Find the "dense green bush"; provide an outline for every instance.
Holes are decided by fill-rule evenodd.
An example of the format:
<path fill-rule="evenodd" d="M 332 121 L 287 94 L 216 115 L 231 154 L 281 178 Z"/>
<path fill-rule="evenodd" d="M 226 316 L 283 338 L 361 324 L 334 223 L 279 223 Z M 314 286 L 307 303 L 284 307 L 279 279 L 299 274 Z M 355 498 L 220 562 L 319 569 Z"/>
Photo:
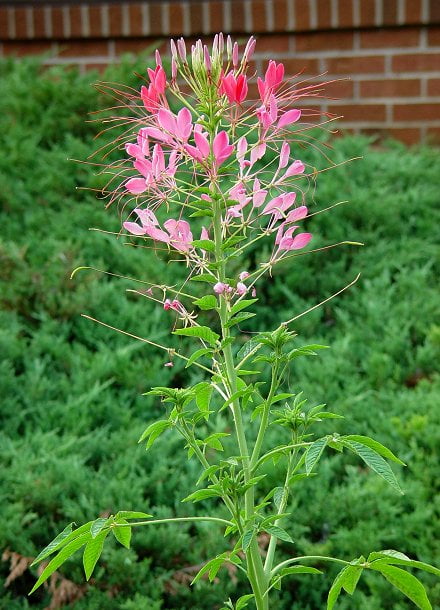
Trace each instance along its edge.
<path fill-rule="evenodd" d="M 93 192 L 76 188 L 100 184 L 93 167 L 66 159 L 84 159 L 98 146 L 92 140 L 100 127 L 84 120 L 88 112 L 110 103 L 89 85 L 96 77 L 58 68 L 43 71 L 37 60 L 0 63 L 1 90 L 0 113 L 3 149 L 0 159 L 0 200 L 2 204 L 0 366 L 2 431 L 0 437 L 2 463 L 0 548 L 31 558 L 69 521 L 82 522 L 119 509 L 132 508 L 159 516 L 185 515 L 191 508 L 179 502 L 198 475 L 198 466 L 175 461 L 182 442 L 168 433 L 149 454 L 135 444 L 146 423 L 160 413 L 160 404 L 140 394 L 155 385 L 185 383 L 181 365 L 165 369 L 163 353 L 80 318 L 82 312 L 154 341 L 170 342 L 170 316 L 144 299 L 125 292 L 135 284 L 88 271 L 69 279 L 75 266 L 89 264 L 124 275 L 161 282 L 167 276 L 178 282 L 180 271 L 141 249 L 128 248 L 112 236 L 87 230 L 93 226 L 116 232 L 121 227 L 116 210 L 105 211 Z M 300 257 L 278 269 L 259 289 L 261 312 L 256 328 L 272 327 L 338 290 L 361 271 L 360 283 L 340 297 L 297 321 L 296 329 L 303 340 L 332 346 L 318 359 L 299 360 L 291 382 L 293 391 L 303 390 L 309 400 L 323 402 L 346 418 L 333 427 L 340 432 L 370 434 L 392 448 L 410 467 L 396 472 L 407 494 L 401 498 L 349 456 L 331 454 L 321 463 L 318 474 L 293 491 L 292 516 L 285 525 L 294 537 L 296 554 L 333 554 L 350 559 L 373 548 L 397 548 L 421 560 L 433 562 L 440 556 L 439 539 L 440 503 L 437 450 L 440 445 L 439 376 L 440 329 L 437 304 L 435 235 L 438 231 L 440 159 L 437 152 L 426 147 L 411 151 L 396 143 L 373 149 L 367 139 L 349 137 L 334 141 L 330 157 L 337 163 L 351 157 L 364 157 L 322 175 L 317 190 L 308 192 L 308 204 L 312 212 L 343 199 L 351 201 L 308 221 L 316 247 L 346 239 L 364 241 L 365 248 L 346 247 Z M 220 596 L 245 592 L 236 574 L 224 574 L 221 590 L 204 582 L 188 588 L 191 569 L 218 552 L 218 531 L 205 525 L 136 530 L 132 551 L 107 547 L 90 586 L 82 587 L 81 561 L 73 559 L 62 574 L 79 585 L 77 610 L 196 609 L 217 608 Z M 340 609 L 400 610 L 411 606 L 371 574 L 352 599 L 341 600 Z M 275 608 L 322 609 L 330 578 L 300 580 L 292 580 L 281 593 Z M 3 590 L 0 609 L 46 608 L 52 595 L 44 589 L 27 599 L 35 574 L 26 570 Z M 136 83 L 129 60 L 110 69 L 105 79 Z M 429 576 L 426 580 L 433 606 L 440 607 L 440 586 Z M 320 154 L 299 150 L 297 155 L 321 169 L 326 163 Z M 262 252 L 253 251 L 248 264 L 253 265 L 264 259 Z M 268 468 L 268 486 L 278 480 L 276 468 Z M 4 578 L 10 573 L 8 560 L 1 565 Z"/>

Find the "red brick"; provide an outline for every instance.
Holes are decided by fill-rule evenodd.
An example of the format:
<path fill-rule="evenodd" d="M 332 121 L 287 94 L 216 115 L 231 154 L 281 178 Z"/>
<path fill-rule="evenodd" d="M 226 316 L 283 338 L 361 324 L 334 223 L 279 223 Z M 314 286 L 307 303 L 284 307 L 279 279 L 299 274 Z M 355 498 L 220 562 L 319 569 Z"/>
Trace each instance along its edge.
<path fill-rule="evenodd" d="M 101 73 L 105 71 L 105 70 L 109 64 L 109 62 L 104 62 L 100 63 L 88 63 L 84 65 L 84 69 L 87 70 L 93 71 L 97 71 Z"/>
<path fill-rule="evenodd" d="M 158 35 L 162 34 L 162 7 L 160 3 L 157 2 L 149 4 L 150 26 L 150 35 Z M 188 6 L 189 5 L 185 4 L 184 10 L 189 11 Z"/>
<path fill-rule="evenodd" d="M 343 99 L 352 98 L 353 96 L 354 82 L 348 79 L 338 80 L 329 82 L 324 84 L 324 94 L 325 98 L 339 99 Z"/>
<path fill-rule="evenodd" d="M 18 42 L 12 41 L 4 41 L 3 44 L 3 55 L 9 55 L 22 56 L 40 54 L 52 50 L 52 43 L 48 41 L 22 41 Z"/>
<path fill-rule="evenodd" d="M 398 140 L 408 145 L 411 145 L 419 143 L 421 139 L 421 132 L 420 128 L 390 128 L 385 132 L 388 136 Z"/>
<path fill-rule="evenodd" d="M 370 27 L 375 25 L 375 0 L 363 0 L 359 3 L 360 5 L 360 23 L 362 27 Z"/>
<path fill-rule="evenodd" d="M 171 3 L 169 10 L 169 21 L 170 35 L 173 36 L 180 37 L 183 33 L 183 11 L 188 9 L 181 3 Z"/>
<path fill-rule="evenodd" d="M 145 53 L 146 49 L 151 49 L 151 45 L 155 43 L 150 39 L 143 38 L 139 39 L 123 39 L 115 41 L 115 52 L 117 56 L 126 53 L 132 53 L 136 54 Z"/>
<path fill-rule="evenodd" d="M 345 74 L 368 73 L 378 73 L 384 71 L 384 56 L 360 56 L 358 57 L 347 57 L 327 58 L 326 63 L 329 74 Z"/>
<path fill-rule="evenodd" d="M 378 80 L 364 81 L 360 83 L 360 95 L 362 98 L 369 97 L 410 97 L 419 96 L 420 94 L 421 83 L 419 79 L 389 79 L 385 80 Z"/>
<path fill-rule="evenodd" d="M 440 78 L 436 78 L 434 79 L 429 79 L 428 82 L 428 86 L 427 88 L 429 97 L 430 96 L 440 96 Z"/>
<path fill-rule="evenodd" d="M 255 0 L 251 3 L 252 13 L 253 31 L 256 33 L 264 32 L 267 30 L 266 23 L 266 19 L 265 4 L 264 0 Z M 231 8 L 234 10 L 235 6 Z"/>
<path fill-rule="evenodd" d="M 409 24 L 415 23 L 418 24 L 421 22 L 421 16 L 422 0 L 406 0 L 405 7 L 405 22 Z"/>
<path fill-rule="evenodd" d="M 430 71 L 438 71 L 440 67 L 440 53 L 426 54 L 428 53 L 421 53 L 417 54 L 407 54 L 394 56 L 392 62 L 392 69 L 397 72 Z"/>
<path fill-rule="evenodd" d="M 440 143 L 440 128 L 436 127 L 429 127 L 427 131 L 427 135 L 426 140 L 430 144 L 438 146 Z"/>
<path fill-rule="evenodd" d="M 286 30 L 287 16 L 287 5 L 286 0 L 277 0 L 273 2 L 274 26 L 275 31 L 281 32 Z"/>
<path fill-rule="evenodd" d="M 63 39 L 64 35 L 64 14 L 62 8 L 58 7 L 52 7 L 51 12 L 52 34 L 53 38 Z"/>
<path fill-rule="evenodd" d="M 209 20 L 211 32 L 217 32 L 224 31 L 223 22 L 223 3 L 219 1 L 214 1 L 209 3 L 210 20 Z M 254 31 L 256 31 L 255 24 L 254 25 Z M 182 8 L 185 10 L 185 7 Z"/>
<path fill-rule="evenodd" d="M 382 3 L 383 9 L 383 21 L 384 25 L 395 25 L 397 22 L 397 17 L 398 13 L 397 6 L 397 0 L 387 0 Z"/>
<path fill-rule="evenodd" d="M 330 112 L 343 117 L 344 120 L 348 122 L 354 122 L 358 121 L 362 122 L 366 122 L 370 121 L 379 122 L 385 121 L 386 117 L 386 106 L 378 104 L 362 104 L 356 105 L 352 104 L 348 105 L 333 104 L 329 106 Z"/>
<path fill-rule="evenodd" d="M 109 27 L 110 36 L 122 36 L 122 6 L 115 4 L 113 5 L 109 5 L 108 11 L 108 15 Z"/>
<path fill-rule="evenodd" d="M 289 36 L 280 34 L 281 35 L 266 35 L 258 36 L 257 41 L 256 50 L 256 54 L 264 53 L 266 58 L 268 53 L 287 53 L 289 50 Z"/>
<path fill-rule="evenodd" d="M 418 104 L 399 104 L 393 106 L 393 119 L 397 121 L 419 121 L 440 120 L 440 103 L 420 103 Z"/>
<path fill-rule="evenodd" d="M 284 60 L 285 70 L 287 75 L 308 74 L 315 75 L 319 72 L 318 59 L 306 59 L 298 58 L 296 59 L 288 59 Z"/>
<path fill-rule="evenodd" d="M 103 8 L 99 4 L 94 6 L 93 5 L 89 6 L 89 17 L 90 33 L 91 37 L 103 37 L 102 26 L 102 12 Z"/>
<path fill-rule="evenodd" d="M 192 2 L 184 6 L 184 10 L 189 11 L 190 16 L 190 20 L 191 34 L 196 35 L 201 34 L 203 29 L 203 20 L 202 9 L 200 3 Z M 233 7 L 234 19 L 232 19 L 232 23 L 233 27 L 237 26 L 242 32 L 242 16 L 240 13 L 239 7 L 243 8 L 239 2 Z M 235 15 L 237 12 L 237 21 L 235 21 Z"/>
<path fill-rule="evenodd" d="M 8 10 L 5 8 L 0 8 L 0 38 L 2 39 L 6 39 L 9 37 L 8 24 Z"/>
<path fill-rule="evenodd" d="M 338 0 L 338 26 L 342 28 L 345 27 L 351 27 L 353 24 L 353 0 Z"/>
<path fill-rule="evenodd" d="M 407 29 L 378 29 L 360 32 L 360 44 L 361 48 L 381 48 L 404 47 L 419 46 L 420 31 L 419 28 L 409 28 Z"/>
<path fill-rule="evenodd" d="M 71 37 L 75 38 L 82 37 L 82 20 L 80 7 L 76 6 L 70 6 L 69 9 L 70 25 L 70 29 Z"/>
<path fill-rule="evenodd" d="M 44 13 L 41 8 L 34 8 L 32 16 L 33 21 L 34 37 L 37 38 L 46 38 L 45 20 Z"/>
<path fill-rule="evenodd" d="M 317 24 L 319 29 L 331 29 L 331 0 L 320 0 L 318 10 L 318 16 L 317 14 L 318 23 Z"/>
<path fill-rule="evenodd" d="M 440 22 L 440 3 L 436 0 L 430 0 L 429 13 L 428 23 L 436 23 Z"/>
<path fill-rule="evenodd" d="M 310 23 L 309 4 L 310 4 L 308 0 L 295 0 L 295 22 L 297 31 L 306 31 L 310 29 Z"/>
<path fill-rule="evenodd" d="M 321 51 L 339 49 L 345 50 L 352 49 L 353 45 L 353 32 L 341 32 L 333 31 L 331 32 L 316 32 L 299 34 L 295 35 L 296 47 L 295 46 L 297 52 L 317 51 Z"/>
<path fill-rule="evenodd" d="M 107 40 L 89 40 L 87 41 L 67 41 L 63 43 L 58 54 L 61 57 L 77 57 L 100 56 L 108 56 L 108 44 Z"/>
<path fill-rule="evenodd" d="M 431 46 L 440 46 L 440 27 L 432 27 L 428 29 L 428 45 Z"/>
<path fill-rule="evenodd" d="M 27 23 L 26 14 L 27 12 L 25 8 L 14 8 L 15 30 L 15 34 L 16 38 L 21 39 L 27 39 Z M 40 9 L 34 9 L 34 12 L 38 11 L 41 12 L 43 11 Z M 43 37 L 44 35 L 44 29 L 40 36 Z"/>

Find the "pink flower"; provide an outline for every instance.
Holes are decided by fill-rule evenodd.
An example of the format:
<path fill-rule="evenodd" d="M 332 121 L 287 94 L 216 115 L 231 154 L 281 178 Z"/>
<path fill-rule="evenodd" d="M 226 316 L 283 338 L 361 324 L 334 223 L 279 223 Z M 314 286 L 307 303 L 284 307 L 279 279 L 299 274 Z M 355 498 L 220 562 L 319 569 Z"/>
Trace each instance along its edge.
<path fill-rule="evenodd" d="M 239 296 L 246 294 L 247 290 L 247 289 L 246 285 L 242 282 L 238 282 L 237 284 L 236 291 Z"/>
<path fill-rule="evenodd" d="M 275 242 L 278 247 L 278 251 L 288 251 L 301 249 L 307 245 L 310 241 L 312 237 L 312 233 L 300 233 L 293 237 L 293 232 L 300 227 L 296 226 L 289 227 L 283 234 L 284 225 L 282 225 L 279 230 Z"/>
<path fill-rule="evenodd" d="M 228 285 L 222 282 L 217 282 L 213 287 L 214 292 L 219 295 L 224 293 L 228 289 Z"/>
<path fill-rule="evenodd" d="M 242 282 L 250 276 L 249 272 L 245 271 L 243 271 L 239 274 L 239 278 Z"/>
<path fill-rule="evenodd" d="M 246 98 L 248 91 L 248 86 L 246 77 L 243 73 L 237 76 L 231 71 L 226 76 L 222 75 L 220 79 L 219 93 L 225 94 L 229 102 L 241 104 Z"/>
<path fill-rule="evenodd" d="M 150 87 L 153 87 L 157 95 L 163 95 L 165 91 L 166 85 L 166 75 L 164 70 L 161 65 L 157 65 L 154 71 L 148 67 L 147 71 L 150 78 L 150 83 L 151 81 Z"/>
<path fill-rule="evenodd" d="M 300 206 L 290 212 L 289 212 L 286 218 L 285 224 L 289 224 L 298 220 L 301 220 L 307 217 L 308 212 L 308 208 L 305 206 Z"/>
<path fill-rule="evenodd" d="M 179 141 L 187 142 L 191 134 L 193 127 L 191 113 L 185 106 L 178 113 L 176 117 L 172 112 L 165 108 L 160 108 L 157 114 L 157 120 L 160 127 Z"/>
<path fill-rule="evenodd" d="M 169 232 L 169 243 L 176 249 L 183 252 L 188 252 L 194 237 L 191 232 L 189 223 L 185 221 L 181 220 L 168 219 L 164 224 L 165 229 Z"/>
<path fill-rule="evenodd" d="M 233 145 L 229 145 L 229 137 L 226 131 L 220 131 L 215 137 L 213 143 L 213 153 L 215 161 L 216 166 L 219 167 L 232 153 L 234 149 Z"/>
<path fill-rule="evenodd" d="M 277 124 L 277 128 L 280 129 L 289 125 L 299 120 L 301 116 L 301 110 L 297 109 L 293 109 L 284 113 L 279 120 Z"/>
<path fill-rule="evenodd" d="M 137 143 L 126 143 L 125 147 L 127 154 L 136 158 L 137 159 L 143 159 L 144 157 L 149 155 L 149 147 L 148 136 L 146 128 L 141 128 L 138 133 L 137 138 Z"/>
<path fill-rule="evenodd" d="M 276 91 L 276 90 L 282 82 L 284 77 L 284 66 L 282 63 L 276 64 L 276 61 L 270 60 L 266 71 L 264 80 L 258 77 L 257 84 L 261 99 L 264 102 L 267 96 Z"/>
<path fill-rule="evenodd" d="M 264 208 L 262 214 L 272 214 L 272 221 L 274 222 L 284 217 L 287 210 L 294 204 L 296 197 L 296 192 L 290 192 L 278 196 L 272 199 Z"/>

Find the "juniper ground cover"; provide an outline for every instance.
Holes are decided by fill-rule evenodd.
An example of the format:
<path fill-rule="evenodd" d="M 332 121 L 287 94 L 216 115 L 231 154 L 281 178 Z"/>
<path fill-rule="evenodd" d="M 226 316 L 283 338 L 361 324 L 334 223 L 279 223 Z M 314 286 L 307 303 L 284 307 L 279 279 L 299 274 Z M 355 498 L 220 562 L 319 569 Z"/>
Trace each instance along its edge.
<path fill-rule="evenodd" d="M 100 185 L 92 167 L 70 162 L 66 158 L 84 159 L 95 146 L 91 141 L 99 127 L 83 120 L 88 112 L 109 103 L 91 87 L 92 75 L 80 76 L 73 70 L 42 71 L 37 62 L 25 61 L 1 64 L 2 91 L 0 119 L 4 143 L 0 166 L 0 196 L 2 204 L 0 369 L 2 428 L 0 447 L 5 475 L 0 486 L 2 521 L 0 548 L 6 551 L 2 569 L 5 579 L 10 572 L 11 551 L 30 558 L 70 520 L 84 521 L 127 505 L 160 516 L 187 514 L 188 505 L 180 506 L 188 478 L 198 478 L 191 465 L 176 472 L 173 456 L 181 440 L 165 435 L 150 454 L 135 446 L 140 433 L 162 409 L 157 401 L 140 395 L 154 385 L 179 384 L 180 365 L 163 369 L 163 355 L 96 326 L 78 316 L 82 311 L 123 329 L 159 341 L 169 335 L 170 316 L 127 292 L 130 282 L 86 272 L 69 279 L 73 267 L 89 264 L 121 274 L 156 280 L 169 274 L 166 258 L 155 260 L 139 249 L 125 247 L 112 236 L 87 233 L 89 227 L 119 230 L 117 215 L 106 213 L 94 194 L 75 187 Z M 438 448 L 440 441 L 438 358 L 440 346 L 435 262 L 440 163 L 438 151 L 427 148 L 409 151 L 397 143 L 374 149 L 364 137 L 335 140 L 330 156 L 335 163 L 350 157 L 365 157 L 322 176 L 314 198 L 322 204 L 350 199 L 330 215 L 317 215 L 310 223 L 317 245 L 346 239 L 365 242 L 365 247 L 325 252 L 279 268 L 258 293 L 269 328 L 338 290 L 361 271 L 361 281 L 341 298 L 299 320 L 296 329 L 306 342 L 332 345 L 320 358 L 298 361 L 297 371 L 306 395 L 347 418 L 338 424 L 341 433 L 350 433 L 355 420 L 357 433 L 374 435 L 412 465 L 395 471 L 407 494 L 402 499 L 366 469 L 359 478 L 359 463 L 347 456 L 331 455 L 320 463 L 320 479 L 310 479 L 293 500 L 294 520 L 290 525 L 298 553 L 350 556 L 371 548 L 404 548 L 412 557 L 435 562 L 439 552 Z M 137 531 L 131 552 L 108 547 L 90 586 L 83 586 L 80 561 L 70 562 L 57 583 L 80 610 L 99 608 L 209 608 L 215 606 L 210 584 L 202 582 L 192 589 L 187 585 L 200 566 L 194 564 L 218 551 L 217 532 L 206 525 Z M 15 570 L 3 592 L 0 608 L 48 607 L 50 597 L 57 603 L 62 594 L 44 589 L 28 601 L 27 594 L 34 580 L 28 571 Z M 341 600 L 340 608 L 401 609 L 411 606 L 373 576 L 368 576 L 353 599 Z M 329 583 L 315 578 L 312 588 L 290 582 L 280 597 L 279 608 L 322 608 Z M 127 82 L 129 74 L 145 66 L 128 62 L 106 75 L 106 79 Z M 226 593 L 241 589 L 239 574 L 220 574 Z M 433 606 L 440 604 L 440 588 L 426 578 Z M 257 250 L 251 253 L 254 265 L 268 255 Z M 268 489 L 275 484 L 275 470 L 267 469 Z M 321 159 L 308 151 L 308 161 L 320 167 Z"/>

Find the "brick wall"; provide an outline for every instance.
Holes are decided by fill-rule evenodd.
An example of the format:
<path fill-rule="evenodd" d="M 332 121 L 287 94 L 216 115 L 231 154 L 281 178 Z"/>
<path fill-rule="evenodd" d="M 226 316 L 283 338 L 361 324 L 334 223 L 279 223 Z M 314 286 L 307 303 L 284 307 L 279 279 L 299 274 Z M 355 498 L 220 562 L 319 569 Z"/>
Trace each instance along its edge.
<path fill-rule="evenodd" d="M 440 0 L 226 0 L 142 2 L 75 2 L 68 0 L 29 2 L 18 0 L 8 3 L 0 1 L 0 54 L 18 56 L 50 51 L 46 64 L 75 63 L 85 69 L 105 66 L 127 52 L 139 52 L 152 43 L 165 47 L 162 39 L 183 35 L 189 37 L 199 36 L 207 38 L 220 30 L 243 38 L 253 32 L 257 37 L 256 67 L 260 71 L 269 57 L 284 62 L 288 73 L 294 74 L 302 70 L 306 77 L 320 75 L 323 80 L 338 80 L 326 89 L 331 99 L 322 100 L 321 110 L 345 116 L 339 125 L 357 131 L 376 132 L 391 135 L 409 143 L 427 138 L 440 140 Z"/>

